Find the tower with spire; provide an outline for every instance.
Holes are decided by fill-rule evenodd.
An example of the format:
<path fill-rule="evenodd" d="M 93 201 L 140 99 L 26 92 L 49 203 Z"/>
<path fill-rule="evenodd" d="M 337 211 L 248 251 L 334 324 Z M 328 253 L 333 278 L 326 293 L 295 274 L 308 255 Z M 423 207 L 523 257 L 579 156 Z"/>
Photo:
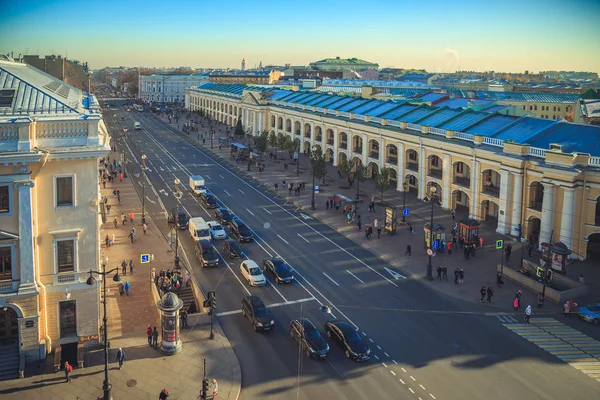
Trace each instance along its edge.
<path fill-rule="evenodd" d="M 246 60 L 245 56 L 244 56 L 241 62 L 241 70 L 244 71 L 245 71 L 246 67 Z"/>

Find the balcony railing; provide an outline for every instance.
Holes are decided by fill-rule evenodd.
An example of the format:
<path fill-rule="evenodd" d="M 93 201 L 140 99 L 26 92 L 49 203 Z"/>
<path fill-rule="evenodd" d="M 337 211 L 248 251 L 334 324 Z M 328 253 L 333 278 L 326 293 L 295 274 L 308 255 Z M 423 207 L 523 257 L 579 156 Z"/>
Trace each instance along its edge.
<path fill-rule="evenodd" d="M 305 132 L 304 137 L 306 138 L 310 138 L 311 136 L 311 132 Z"/>
<path fill-rule="evenodd" d="M 334 139 L 328 139 L 327 142 L 328 145 L 334 145 Z"/>
<path fill-rule="evenodd" d="M 301 133 L 301 131 L 300 130 L 296 130 L 295 133 L 295 135 L 300 135 Z"/>
<path fill-rule="evenodd" d="M 483 192 L 490 195 L 495 197 L 499 197 L 500 189 L 499 187 L 494 185 L 495 186 L 489 185 L 484 185 L 483 188 Z"/>
<path fill-rule="evenodd" d="M 379 157 L 379 153 L 377 152 L 372 151 L 371 153 L 370 151 L 369 157 L 376 159 L 380 158 Z"/>
<path fill-rule="evenodd" d="M 348 147 L 346 142 L 341 142 L 343 143 L 340 143 L 339 147 L 343 149 L 347 149 L 347 147 Z"/>
<path fill-rule="evenodd" d="M 406 168 L 413 171 L 418 172 L 419 167 L 418 162 L 407 161 Z"/>
<path fill-rule="evenodd" d="M 398 162 L 398 158 L 396 157 L 388 156 L 387 160 L 385 161 L 388 163 L 396 165 Z"/>
<path fill-rule="evenodd" d="M 470 188 L 470 177 L 455 176 L 454 179 L 454 183 L 464 187 Z"/>
<path fill-rule="evenodd" d="M 428 176 L 435 178 L 441 179 L 443 174 L 442 170 L 430 168 L 428 172 Z"/>
<path fill-rule="evenodd" d="M 354 153 L 358 154 L 362 154 L 362 148 L 354 148 L 353 151 Z"/>
<path fill-rule="evenodd" d="M 316 141 L 321 142 L 322 142 L 322 136 L 317 136 L 315 139 Z"/>
<path fill-rule="evenodd" d="M 538 211 L 542 211 L 542 202 L 538 201 L 533 201 L 535 202 L 531 202 L 528 208 Z"/>
<path fill-rule="evenodd" d="M 7 280 L 3 281 L 0 281 L 0 293 L 6 293 L 15 292 L 17 289 L 18 285 L 17 285 L 19 281 L 17 280 Z"/>

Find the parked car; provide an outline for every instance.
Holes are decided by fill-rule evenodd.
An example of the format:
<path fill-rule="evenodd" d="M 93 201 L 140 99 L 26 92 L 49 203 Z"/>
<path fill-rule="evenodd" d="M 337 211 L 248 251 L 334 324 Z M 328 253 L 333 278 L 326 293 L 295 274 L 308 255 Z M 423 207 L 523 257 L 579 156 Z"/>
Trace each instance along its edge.
<path fill-rule="evenodd" d="M 202 203 L 206 208 L 210 209 L 217 208 L 218 206 L 216 197 L 212 194 L 208 192 L 204 193 L 201 193 L 200 196 Z"/>
<path fill-rule="evenodd" d="M 196 244 L 195 254 L 198 259 L 203 267 L 218 266 L 219 261 L 218 254 L 216 250 L 210 241 L 206 240 L 199 240 Z"/>
<path fill-rule="evenodd" d="M 242 299 L 242 314 L 251 321 L 252 324 L 255 331 L 261 331 L 270 330 L 274 326 L 275 322 L 272 318 L 268 309 L 258 296 L 250 295 L 252 296 L 247 296 Z"/>
<path fill-rule="evenodd" d="M 251 260 L 244 260 L 240 265 L 240 270 L 242 275 L 247 281 L 250 286 L 262 286 L 266 284 L 266 279 L 263 272 L 260 268 L 257 263 Z"/>
<path fill-rule="evenodd" d="M 230 259 L 239 258 L 243 258 L 245 255 L 239 243 L 232 239 L 226 239 L 228 240 L 224 240 L 222 245 L 222 249 L 225 255 L 227 255 Z"/>
<path fill-rule="evenodd" d="M 175 224 L 177 220 L 177 228 L 180 229 L 187 229 L 189 224 L 189 217 L 185 211 L 185 210 L 181 209 L 177 210 L 174 206 L 169 214 L 168 219 L 169 224 Z"/>
<path fill-rule="evenodd" d="M 263 266 L 266 271 L 270 271 L 274 276 L 277 283 L 290 283 L 294 281 L 294 277 L 290 269 L 282 259 L 278 258 L 267 258 L 263 260 Z"/>
<path fill-rule="evenodd" d="M 244 243 L 244 241 L 249 242 L 254 238 L 250 230 L 242 221 L 237 218 L 233 218 L 233 219 L 230 225 L 231 235 L 239 241 Z"/>
<path fill-rule="evenodd" d="M 580 307 L 577 312 L 579 317 L 585 321 L 592 323 L 597 326 L 600 325 L 600 303 L 593 303 L 585 306 Z"/>
<path fill-rule="evenodd" d="M 358 361 L 364 361 L 369 360 L 371 351 L 366 343 L 351 325 L 344 321 L 338 320 L 330 320 L 325 323 L 325 331 L 327 336 L 337 342 L 341 347 L 344 352 L 346 357 Z"/>
<path fill-rule="evenodd" d="M 215 212 L 215 219 L 223 225 L 227 225 L 231 222 L 234 217 L 234 216 L 228 209 L 224 208 L 217 208 Z"/>
<path fill-rule="evenodd" d="M 215 221 L 209 221 L 207 223 L 210 230 L 212 239 L 226 239 L 227 235 L 225 231 L 221 225 Z"/>
<path fill-rule="evenodd" d="M 290 321 L 290 335 L 298 341 L 301 347 L 306 353 L 309 358 L 321 359 L 326 357 L 330 350 L 329 346 L 313 323 L 306 318 L 298 318 Z"/>

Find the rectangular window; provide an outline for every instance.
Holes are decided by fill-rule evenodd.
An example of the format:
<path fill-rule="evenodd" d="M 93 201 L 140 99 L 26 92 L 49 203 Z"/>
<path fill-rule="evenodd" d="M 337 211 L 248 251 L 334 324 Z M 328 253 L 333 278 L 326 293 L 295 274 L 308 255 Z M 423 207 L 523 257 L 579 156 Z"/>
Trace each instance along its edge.
<path fill-rule="evenodd" d="M 556 106 L 554 106 L 553 109 L 553 111 L 556 111 Z"/>
<path fill-rule="evenodd" d="M 0 90 L 0 107 L 12 107 L 13 99 L 15 95 L 16 90 L 12 89 L 3 89 L 5 90 Z"/>
<path fill-rule="evenodd" d="M 0 248 L 0 279 L 5 280 L 7 279 L 12 280 L 12 261 L 11 246 L 4 246 Z"/>
<path fill-rule="evenodd" d="M 533 110 L 533 106 L 531 105 L 530 104 L 529 110 L 532 111 Z"/>
<path fill-rule="evenodd" d="M 558 106 L 557 111 L 560 112 L 561 110 L 560 106 L 559 108 Z"/>
<path fill-rule="evenodd" d="M 77 336 L 76 313 L 76 301 L 72 300 L 70 301 L 63 301 L 59 302 L 59 311 L 60 333 L 60 337 L 62 338 L 66 337 Z"/>
<path fill-rule="evenodd" d="M 72 239 L 68 239 L 66 240 L 56 240 L 57 273 L 66 272 L 75 272 L 75 241 Z"/>
<path fill-rule="evenodd" d="M 73 196 L 73 177 L 55 177 L 56 187 L 56 207 L 70 207 L 74 205 Z"/>
<path fill-rule="evenodd" d="M 9 186 L 5 185 L 4 186 L 0 186 L 0 214 L 9 213 L 10 213 L 10 200 L 9 193 L 10 195 Z"/>
<path fill-rule="evenodd" d="M 534 105 L 534 110 L 537 111 L 537 105 Z"/>

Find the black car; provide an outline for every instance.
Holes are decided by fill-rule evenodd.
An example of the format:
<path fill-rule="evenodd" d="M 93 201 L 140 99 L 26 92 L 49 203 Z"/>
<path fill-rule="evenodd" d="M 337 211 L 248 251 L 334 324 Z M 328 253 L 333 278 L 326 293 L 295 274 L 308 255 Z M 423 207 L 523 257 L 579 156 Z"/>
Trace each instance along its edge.
<path fill-rule="evenodd" d="M 227 239 L 223 241 L 222 248 L 224 255 L 227 255 L 230 259 L 239 258 L 243 258 L 245 254 L 244 253 L 240 245 L 235 240 L 231 239 Z"/>
<path fill-rule="evenodd" d="M 270 271 L 275 277 L 276 283 L 293 283 L 294 277 L 290 269 L 282 259 L 278 258 L 267 258 L 263 260 L 263 266 L 266 271 Z"/>
<path fill-rule="evenodd" d="M 250 242 L 253 238 L 252 232 L 250 230 L 242 221 L 234 217 L 230 225 L 231 235 L 241 242 Z"/>
<path fill-rule="evenodd" d="M 242 314 L 251 321 L 255 331 L 260 331 L 269 330 L 274 326 L 274 321 L 271 316 L 270 312 L 259 297 L 250 295 L 243 298 L 242 303 Z"/>
<path fill-rule="evenodd" d="M 218 266 L 219 258 L 216 250 L 214 246 L 210 241 L 206 240 L 199 240 L 196 244 L 195 254 L 198 259 L 203 267 Z"/>
<path fill-rule="evenodd" d="M 311 358 L 322 359 L 329 353 L 330 347 L 310 320 L 303 318 L 290 321 L 290 335 L 297 340 L 305 351 L 308 357 Z"/>
<path fill-rule="evenodd" d="M 175 221 L 177 221 L 177 227 L 180 229 L 187 229 L 189 224 L 189 217 L 186 212 L 182 209 L 177 210 L 177 208 L 172 208 L 170 214 L 169 212 L 168 220 L 169 224 L 175 224 Z"/>
<path fill-rule="evenodd" d="M 216 197 L 212 194 L 207 192 L 208 193 L 202 193 L 200 197 L 202 202 L 206 208 L 211 209 L 217 208 L 218 206 Z"/>
<path fill-rule="evenodd" d="M 217 208 L 214 215 L 215 216 L 215 220 L 219 222 L 223 225 L 227 225 L 231 222 L 234 217 L 234 216 L 228 209 L 224 208 Z"/>
<path fill-rule="evenodd" d="M 328 337 L 334 339 L 341 347 L 347 357 L 359 361 L 365 361 L 370 359 L 370 350 L 368 346 L 352 326 L 346 322 L 338 320 L 332 320 L 325 323 L 325 331 Z"/>

